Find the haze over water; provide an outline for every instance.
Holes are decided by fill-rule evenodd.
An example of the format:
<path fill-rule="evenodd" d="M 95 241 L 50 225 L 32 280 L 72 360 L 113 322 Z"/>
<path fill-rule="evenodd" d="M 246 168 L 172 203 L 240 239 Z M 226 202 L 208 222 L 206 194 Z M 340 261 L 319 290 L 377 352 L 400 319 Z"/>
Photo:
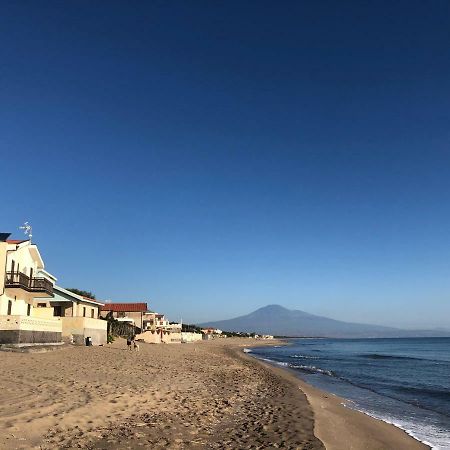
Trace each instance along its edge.
<path fill-rule="evenodd" d="M 264 347 L 252 349 L 251 353 L 259 358 L 266 359 L 293 370 L 296 374 L 309 383 L 349 400 L 348 406 L 400 427 L 418 439 L 438 449 L 450 449 L 450 338 L 408 338 L 406 339 L 357 339 L 347 340 L 325 339 L 293 339 L 288 346 L 276 347 Z"/>

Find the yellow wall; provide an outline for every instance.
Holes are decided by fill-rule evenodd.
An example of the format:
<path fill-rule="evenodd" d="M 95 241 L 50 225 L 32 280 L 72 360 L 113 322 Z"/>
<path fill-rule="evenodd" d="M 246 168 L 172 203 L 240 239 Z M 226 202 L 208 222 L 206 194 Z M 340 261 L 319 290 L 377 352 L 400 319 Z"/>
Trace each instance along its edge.
<path fill-rule="evenodd" d="M 43 318 L 53 318 L 54 311 L 53 307 L 34 307 L 32 312 L 32 316 L 34 317 Z"/>
<path fill-rule="evenodd" d="M 92 312 L 93 310 L 94 314 L 93 318 L 96 319 L 99 317 L 99 307 L 88 303 L 80 303 L 76 304 L 74 303 L 73 313 L 74 317 L 83 317 L 83 308 L 86 308 L 86 313 L 85 317 L 88 318 L 92 318 Z"/>

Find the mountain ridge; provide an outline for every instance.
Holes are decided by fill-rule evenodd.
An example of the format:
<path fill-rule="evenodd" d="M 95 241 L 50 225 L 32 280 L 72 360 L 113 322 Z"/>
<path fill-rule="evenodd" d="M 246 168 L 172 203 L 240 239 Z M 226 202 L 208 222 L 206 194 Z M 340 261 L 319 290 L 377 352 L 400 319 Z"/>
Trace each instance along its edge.
<path fill-rule="evenodd" d="M 319 337 L 342 338 L 370 338 L 393 337 L 445 337 L 450 336 L 450 332 L 434 330 L 407 330 L 385 326 L 342 321 L 312 314 L 299 310 L 291 310 L 276 304 L 270 304 L 245 315 L 225 320 L 205 322 L 199 325 L 218 328 L 225 331 L 246 332 L 254 332 L 258 334 L 266 334 L 290 337 Z"/>

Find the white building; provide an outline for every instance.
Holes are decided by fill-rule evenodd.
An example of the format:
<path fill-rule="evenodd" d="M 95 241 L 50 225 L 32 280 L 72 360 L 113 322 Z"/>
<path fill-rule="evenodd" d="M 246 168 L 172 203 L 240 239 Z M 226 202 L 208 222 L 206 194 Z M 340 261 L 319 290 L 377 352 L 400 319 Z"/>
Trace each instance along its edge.
<path fill-rule="evenodd" d="M 44 262 L 36 245 L 32 244 L 30 240 L 8 240 L 9 234 L 3 232 L 0 236 L 0 344 L 33 344 L 60 343 L 62 338 L 62 329 L 61 318 L 53 316 L 47 308 L 47 299 L 53 297 L 53 288 L 56 278 L 44 270 Z"/>
<path fill-rule="evenodd" d="M 20 345 L 59 344 L 64 340 L 78 344 L 84 344 L 87 337 L 91 338 L 93 344 L 105 344 L 107 339 L 107 322 L 98 319 L 101 303 L 76 295 L 56 285 L 56 278 L 45 270 L 44 263 L 36 245 L 29 240 L 8 240 L 9 234 L 3 233 L 0 237 L 0 344 Z"/>

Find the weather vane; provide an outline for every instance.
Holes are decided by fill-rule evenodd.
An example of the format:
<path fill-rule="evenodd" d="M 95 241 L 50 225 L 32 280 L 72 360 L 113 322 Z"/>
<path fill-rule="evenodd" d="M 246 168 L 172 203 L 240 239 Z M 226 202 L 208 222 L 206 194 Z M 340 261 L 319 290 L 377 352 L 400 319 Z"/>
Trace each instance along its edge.
<path fill-rule="evenodd" d="M 30 244 L 31 243 L 32 235 L 32 226 L 27 222 L 26 221 L 23 225 L 18 228 L 24 230 L 24 234 L 28 236 L 30 240 Z"/>

